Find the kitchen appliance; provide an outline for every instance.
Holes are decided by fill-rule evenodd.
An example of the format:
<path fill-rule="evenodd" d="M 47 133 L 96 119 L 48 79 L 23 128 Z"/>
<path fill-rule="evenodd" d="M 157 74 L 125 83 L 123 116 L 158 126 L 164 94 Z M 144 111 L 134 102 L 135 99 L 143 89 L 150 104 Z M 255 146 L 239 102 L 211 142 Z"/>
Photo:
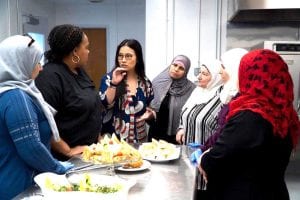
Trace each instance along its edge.
<path fill-rule="evenodd" d="M 300 0 L 286 0 L 282 1 L 278 0 L 228 0 L 228 20 L 231 22 L 259 22 L 257 23 L 265 22 L 269 23 L 270 22 L 300 22 Z"/>
<path fill-rule="evenodd" d="M 260 48 L 270 49 L 278 53 L 285 61 L 288 65 L 290 74 L 291 74 L 293 80 L 294 86 L 294 101 L 293 103 L 296 110 L 297 110 L 298 116 L 300 116 L 300 41 L 265 41 L 260 44 L 253 47 L 253 49 Z"/>

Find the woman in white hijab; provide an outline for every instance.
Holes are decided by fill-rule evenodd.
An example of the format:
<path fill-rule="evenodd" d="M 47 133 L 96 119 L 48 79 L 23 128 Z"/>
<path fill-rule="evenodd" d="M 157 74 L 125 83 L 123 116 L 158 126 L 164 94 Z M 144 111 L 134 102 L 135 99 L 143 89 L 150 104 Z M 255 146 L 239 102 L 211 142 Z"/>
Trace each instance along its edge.
<path fill-rule="evenodd" d="M 182 143 L 186 144 L 194 142 L 203 143 L 215 127 L 216 121 L 216 116 L 220 108 L 220 104 L 219 95 L 222 88 L 221 86 L 223 83 L 220 74 L 221 68 L 221 64 L 219 60 L 215 60 L 208 64 L 204 64 L 201 66 L 199 76 L 198 74 L 199 85 L 193 92 L 182 109 L 180 120 L 180 124 L 177 132 L 176 139 L 178 143 L 182 144 Z M 207 79 L 205 84 L 202 82 Z"/>
<path fill-rule="evenodd" d="M 228 104 L 231 100 L 238 92 L 238 70 L 241 58 L 248 52 L 247 50 L 240 48 L 235 48 L 227 51 L 221 56 L 221 60 L 223 68 L 222 72 L 221 73 L 222 78 L 224 81 L 224 87 L 220 95 L 221 102 L 224 104 Z"/>
<path fill-rule="evenodd" d="M 0 196 L 2 200 L 11 199 L 18 194 L 33 184 L 33 179 L 34 175 L 40 172 L 45 172 L 64 173 L 73 166 L 67 162 L 62 163 L 53 158 L 49 150 L 50 146 L 50 140 L 52 136 L 59 141 L 59 135 L 53 117 L 54 110 L 45 102 L 40 92 L 35 86 L 33 79 L 37 76 L 41 68 L 39 63 L 42 57 L 42 52 L 40 48 L 34 40 L 28 36 L 15 35 L 8 38 L 0 43 L 0 139 L 0 169 L 1 167 L 0 180 L 1 184 L 0 191 Z"/>
<path fill-rule="evenodd" d="M 180 125 L 178 131 L 176 135 L 176 139 L 178 143 L 183 144 L 195 143 L 202 144 L 211 136 L 216 127 L 217 121 L 217 115 L 221 107 L 220 94 L 223 84 L 220 73 L 222 67 L 220 61 L 214 60 L 213 62 L 206 64 L 202 65 L 198 77 L 199 83 L 197 89 L 195 89 L 186 103 L 183 108 L 181 114 L 180 121 Z M 205 183 L 201 176 L 198 176 L 197 187 L 197 193 L 198 197 L 202 199 L 206 199 Z"/>
<path fill-rule="evenodd" d="M 214 144 L 221 133 L 225 124 L 225 119 L 228 112 L 229 111 L 228 107 L 228 103 L 238 95 L 238 72 L 240 61 L 243 56 L 248 53 L 248 51 L 244 49 L 240 48 L 236 48 L 226 51 L 221 57 L 222 65 L 221 76 L 224 83 L 223 89 L 220 94 L 220 98 L 222 105 L 221 109 L 218 115 L 217 127 L 213 134 L 206 141 L 203 146 L 202 149 L 204 151 L 208 149 Z"/>

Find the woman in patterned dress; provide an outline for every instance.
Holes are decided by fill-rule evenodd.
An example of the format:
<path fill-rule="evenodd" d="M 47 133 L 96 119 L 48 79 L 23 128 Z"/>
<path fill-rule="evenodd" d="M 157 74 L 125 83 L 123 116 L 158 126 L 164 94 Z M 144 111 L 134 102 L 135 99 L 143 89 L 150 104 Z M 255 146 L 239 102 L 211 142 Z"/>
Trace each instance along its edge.
<path fill-rule="evenodd" d="M 151 81 L 145 76 L 145 68 L 143 59 L 142 48 L 139 42 L 134 39 L 125 39 L 118 45 L 115 58 L 115 66 L 113 70 L 102 77 L 100 87 L 100 94 L 103 105 L 108 109 L 104 117 L 104 123 L 102 133 L 114 133 L 119 137 L 130 143 L 138 143 L 147 141 L 146 120 L 152 117 L 154 112 L 149 106 L 154 96 Z"/>

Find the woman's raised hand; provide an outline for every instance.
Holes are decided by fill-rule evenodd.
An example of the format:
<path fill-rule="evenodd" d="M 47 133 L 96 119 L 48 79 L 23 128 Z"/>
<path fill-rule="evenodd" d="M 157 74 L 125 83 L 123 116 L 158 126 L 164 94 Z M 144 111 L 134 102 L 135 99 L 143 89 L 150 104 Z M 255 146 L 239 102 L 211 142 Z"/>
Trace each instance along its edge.
<path fill-rule="evenodd" d="M 112 84 L 117 85 L 123 80 L 127 73 L 125 68 L 119 67 L 115 69 L 112 74 L 112 78 L 111 80 Z"/>

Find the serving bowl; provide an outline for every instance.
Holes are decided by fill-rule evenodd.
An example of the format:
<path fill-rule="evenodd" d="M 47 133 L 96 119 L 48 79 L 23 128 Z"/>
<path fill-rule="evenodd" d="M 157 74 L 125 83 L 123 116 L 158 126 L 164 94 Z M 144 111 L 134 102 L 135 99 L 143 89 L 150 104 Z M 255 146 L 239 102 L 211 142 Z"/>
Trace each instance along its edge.
<path fill-rule="evenodd" d="M 47 173 L 42 173 L 34 177 L 34 180 L 39 187 L 40 187 L 45 199 L 70 199 L 75 200 L 79 199 L 100 200 L 126 200 L 128 196 L 129 189 L 135 184 L 135 180 L 128 180 L 122 179 L 117 176 L 111 176 L 95 174 L 91 173 L 79 174 L 75 174 L 68 178 L 64 175 L 59 175 L 54 173 L 46 172 Z M 70 191 L 67 187 L 76 185 L 77 189 L 81 188 L 81 190 L 86 187 L 87 182 L 92 186 L 84 191 Z M 94 189 L 89 188 L 96 188 L 96 187 L 101 189 L 96 193 Z M 86 191 L 90 189 L 92 191 Z M 105 188 L 104 190 L 100 188 Z"/>

